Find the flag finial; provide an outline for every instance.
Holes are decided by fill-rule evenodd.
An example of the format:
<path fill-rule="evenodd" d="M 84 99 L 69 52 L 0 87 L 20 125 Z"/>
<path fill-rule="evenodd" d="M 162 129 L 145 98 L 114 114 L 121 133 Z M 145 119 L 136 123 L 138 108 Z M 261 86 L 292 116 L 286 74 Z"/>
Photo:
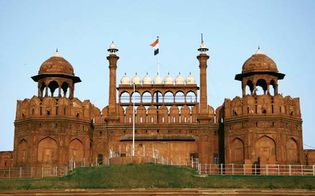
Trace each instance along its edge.
<path fill-rule="evenodd" d="M 207 48 L 205 43 L 204 42 L 203 37 L 203 33 L 201 33 L 201 42 L 200 46 L 198 50 L 200 53 L 201 54 L 206 54 L 208 50 L 208 48 Z"/>
<path fill-rule="evenodd" d="M 113 40 L 111 43 L 112 44 L 110 44 L 108 49 L 107 50 L 110 54 L 114 54 L 119 51 L 118 50 L 118 49 L 115 43 L 114 42 Z"/>
<path fill-rule="evenodd" d="M 262 48 L 258 45 L 258 46 L 257 50 L 255 54 L 264 54 L 260 49 Z"/>
<path fill-rule="evenodd" d="M 201 33 L 201 43 L 204 43 L 203 37 L 203 33 Z"/>
<path fill-rule="evenodd" d="M 61 54 L 60 56 L 59 51 L 57 47 L 56 50 L 54 54 L 52 55 L 55 57 L 61 57 Z"/>

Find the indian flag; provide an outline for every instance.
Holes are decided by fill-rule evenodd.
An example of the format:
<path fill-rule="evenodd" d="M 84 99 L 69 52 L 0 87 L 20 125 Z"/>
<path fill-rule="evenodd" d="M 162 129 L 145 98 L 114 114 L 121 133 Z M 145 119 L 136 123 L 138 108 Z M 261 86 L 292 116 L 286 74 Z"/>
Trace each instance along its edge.
<path fill-rule="evenodd" d="M 159 52 L 159 38 L 157 35 L 157 39 L 149 45 L 152 46 L 154 49 L 154 55 L 157 55 Z"/>

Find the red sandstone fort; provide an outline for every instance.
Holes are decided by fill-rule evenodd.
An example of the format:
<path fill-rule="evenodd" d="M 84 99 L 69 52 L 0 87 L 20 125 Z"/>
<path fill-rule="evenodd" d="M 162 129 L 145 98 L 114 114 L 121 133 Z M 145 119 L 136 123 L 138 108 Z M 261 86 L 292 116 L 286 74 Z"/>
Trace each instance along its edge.
<path fill-rule="evenodd" d="M 200 76 L 199 86 L 192 75 L 185 77 L 180 74 L 174 79 L 170 74 L 163 78 L 158 74 L 151 78 L 147 73 L 142 79 L 137 74 L 130 79 L 125 73 L 117 86 L 116 72 L 119 58 L 117 54 L 118 50 L 114 43 L 109 46 L 107 59 L 109 64 L 109 103 L 101 110 L 96 107 L 88 100 L 82 101 L 75 96 L 75 84 L 82 81 L 74 74 L 74 70 L 71 64 L 57 53 L 41 64 L 37 75 L 31 77 L 38 85 L 38 93 L 31 98 L 17 101 L 13 151 L 0 152 L 0 168 L 16 167 L 59 166 L 64 166 L 74 162 L 78 165 L 104 164 L 119 158 L 134 156 L 141 157 L 143 161 L 149 161 L 155 159 L 163 159 L 169 162 L 180 164 L 190 162 L 193 158 L 201 163 L 268 164 L 315 164 L 315 155 L 314 151 L 303 150 L 302 131 L 302 123 L 299 98 L 280 95 L 278 81 L 284 79 L 285 74 L 280 73 L 275 62 L 259 50 L 245 61 L 240 74 L 235 75 L 235 79 L 241 82 L 242 97 L 226 98 L 221 106 L 216 109 L 207 104 L 207 63 L 209 58 L 206 45 L 202 42 L 199 49 L 198 59 Z M 258 94 L 256 88 L 262 88 L 262 93 Z M 133 149 L 133 137 L 135 142 L 135 148 Z"/>

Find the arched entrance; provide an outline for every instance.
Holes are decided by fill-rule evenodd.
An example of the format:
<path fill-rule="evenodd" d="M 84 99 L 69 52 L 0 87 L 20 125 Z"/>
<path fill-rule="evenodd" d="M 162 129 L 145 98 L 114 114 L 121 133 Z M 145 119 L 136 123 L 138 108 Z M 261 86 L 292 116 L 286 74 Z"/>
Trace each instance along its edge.
<path fill-rule="evenodd" d="M 27 141 L 24 139 L 23 139 L 19 142 L 18 146 L 17 157 L 18 162 L 22 162 L 22 163 L 26 162 L 27 158 Z"/>
<path fill-rule="evenodd" d="M 291 138 L 292 139 L 289 139 L 286 145 L 287 159 L 288 163 L 290 164 L 294 163 L 298 163 L 299 162 L 298 147 L 298 146 L 295 140 Z"/>
<path fill-rule="evenodd" d="M 83 145 L 81 141 L 77 139 L 73 139 L 75 140 L 72 140 L 69 146 L 69 161 L 75 161 L 76 164 L 81 164 L 84 160 L 84 150 Z"/>
<path fill-rule="evenodd" d="M 262 136 L 256 143 L 255 149 L 256 151 L 256 157 L 260 162 L 260 164 L 274 164 L 276 160 L 276 146 L 274 140 L 271 138 L 266 136 Z"/>
<path fill-rule="evenodd" d="M 58 153 L 57 155 L 58 149 L 57 142 L 53 139 L 49 137 L 48 137 L 41 140 L 38 145 L 38 161 L 47 164 L 51 164 L 57 161 Z"/>
<path fill-rule="evenodd" d="M 232 141 L 230 149 L 231 149 L 231 156 L 230 154 L 231 162 L 234 163 L 238 163 L 243 164 L 244 162 L 244 144 L 242 140 L 238 138 L 237 138 Z"/>

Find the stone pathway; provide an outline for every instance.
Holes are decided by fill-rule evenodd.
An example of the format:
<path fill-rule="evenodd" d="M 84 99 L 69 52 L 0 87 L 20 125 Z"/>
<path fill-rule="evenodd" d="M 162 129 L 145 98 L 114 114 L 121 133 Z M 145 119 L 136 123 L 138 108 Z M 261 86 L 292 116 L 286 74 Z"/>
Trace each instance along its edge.
<path fill-rule="evenodd" d="M 185 189 L 144 189 L 138 188 L 140 189 L 76 189 L 54 190 L 36 190 L 14 191 L 0 191 L 0 196 L 8 195 L 25 196 L 60 196 L 58 195 L 70 196 L 75 195 L 80 196 L 86 195 L 90 196 L 97 195 L 315 195 L 315 190 L 293 189 L 272 189 L 274 190 L 266 189 L 256 189 L 258 190 L 250 189 L 193 189 L 189 188 Z"/>

